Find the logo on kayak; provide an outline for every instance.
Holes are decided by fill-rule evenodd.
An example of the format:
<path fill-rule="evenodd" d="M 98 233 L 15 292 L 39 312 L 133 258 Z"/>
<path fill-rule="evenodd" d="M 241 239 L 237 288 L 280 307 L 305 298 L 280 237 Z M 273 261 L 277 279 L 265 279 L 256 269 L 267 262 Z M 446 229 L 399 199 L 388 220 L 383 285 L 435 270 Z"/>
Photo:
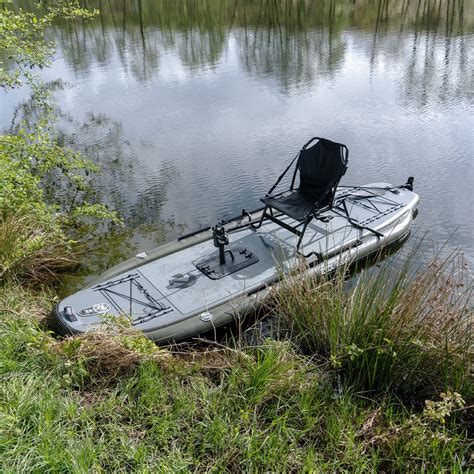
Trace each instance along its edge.
<path fill-rule="evenodd" d="M 101 303 L 79 310 L 78 314 L 81 316 L 91 316 L 95 315 L 108 313 L 111 309 L 110 305 L 106 303 Z"/>

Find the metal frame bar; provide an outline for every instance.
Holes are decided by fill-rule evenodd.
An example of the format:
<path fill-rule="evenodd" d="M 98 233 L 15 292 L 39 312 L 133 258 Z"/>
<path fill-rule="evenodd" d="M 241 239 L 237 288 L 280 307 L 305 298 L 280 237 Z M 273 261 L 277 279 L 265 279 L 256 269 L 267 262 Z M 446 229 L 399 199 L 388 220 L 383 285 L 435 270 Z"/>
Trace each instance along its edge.
<path fill-rule="evenodd" d="M 296 226 L 292 226 L 279 219 L 273 215 L 271 206 L 265 206 L 258 224 L 249 223 L 253 230 L 258 230 L 262 226 L 265 219 L 266 218 L 299 237 L 296 248 L 298 252 L 305 232 L 308 225 L 316 216 L 314 214 L 310 213 L 306 216 L 304 220 L 300 221 Z M 303 226 L 302 230 L 298 230 L 297 227 L 301 226 L 302 224 Z M 271 214 L 267 213 L 267 209 L 270 209 L 270 213 Z"/>
<path fill-rule="evenodd" d="M 345 200 L 342 201 L 342 202 L 344 210 L 344 213 L 343 213 L 339 211 L 335 208 L 332 209 L 332 211 L 346 218 L 351 225 L 362 230 L 367 230 L 373 233 L 379 237 L 381 238 L 385 237 L 383 236 L 385 235 L 377 231 L 376 230 L 364 225 L 357 221 L 351 218 L 349 214 L 349 210 L 347 209 L 347 205 Z"/>
<path fill-rule="evenodd" d="M 267 218 L 271 221 L 281 226 L 282 227 L 298 236 L 302 236 L 302 232 L 296 229 L 298 228 L 294 227 L 293 227 L 281 220 L 276 218 L 272 215 L 267 215 Z"/>

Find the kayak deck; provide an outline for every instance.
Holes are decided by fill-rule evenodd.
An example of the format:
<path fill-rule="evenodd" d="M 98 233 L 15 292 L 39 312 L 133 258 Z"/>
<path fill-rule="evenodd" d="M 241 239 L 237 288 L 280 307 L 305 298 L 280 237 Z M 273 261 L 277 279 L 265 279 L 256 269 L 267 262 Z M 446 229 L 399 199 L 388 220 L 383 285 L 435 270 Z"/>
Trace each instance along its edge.
<path fill-rule="evenodd" d="M 254 260 L 249 264 L 217 279 L 213 279 L 199 268 L 199 264 L 213 256 L 218 254 L 211 237 L 188 246 L 182 241 L 182 248 L 150 261 L 137 262 L 125 271 L 112 277 L 105 277 L 97 284 L 68 297 L 57 306 L 58 316 L 64 315 L 67 306 L 71 308 L 75 320 L 64 321 L 75 332 L 83 332 L 102 323 L 104 314 L 128 316 L 132 321 L 132 325 L 145 332 L 155 331 L 159 327 L 166 327 L 188 319 L 194 315 L 205 314 L 215 307 L 235 300 L 279 279 L 282 272 L 286 272 L 296 265 L 300 255 L 296 250 L 297 237 L 293 233 L 273 222 L 265 220 L 258 230 L 248 226 L 229 232 L 228 249 L 240 252 L 243 248 Z M 418 201 L 417 194 L 402 188 L 392 188 L 386 183 L 370 184 L 376 192 L 358 188 L 338 190 L 335 207 L 309 223 L 299 250 L 308 256 L 307 260 L 310 264 L 340 253 L 363 242 L 377 234 L 378 248 L 391 242 L 391 231 L 399 220 L 411 214 Z M 296 224 L 290 217 L 282 215 L 278 218 L 292 227 Z M 344 201 L 348 215 L 338 203 Z"/>

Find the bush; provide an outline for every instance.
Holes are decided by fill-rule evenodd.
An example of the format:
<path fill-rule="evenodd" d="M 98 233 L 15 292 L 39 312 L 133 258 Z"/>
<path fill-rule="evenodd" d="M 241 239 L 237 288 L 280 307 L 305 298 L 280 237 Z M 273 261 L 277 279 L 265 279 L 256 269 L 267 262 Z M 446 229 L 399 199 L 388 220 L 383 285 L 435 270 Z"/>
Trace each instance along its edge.
<path fill-rule="evenodd" d="M 33 91 L 32 102 L 35 113 L 31 121 L 26 119 L 8 133 L 0 136 L 0 282 L 8 278 L 43 281 L 71 262 L 71 237 L 73 229 L 96 218 L 117 221 L 117 216 L 98 203 L 94 203 L 89 178 L 99 171 L 92 163 L 70 148 L 62 146 L 54 129 L 54 117 L 53 108 L 49 103 L 50 92 L 38 77 L 29 72 L 30 68 L 47 66 L 54 52 L 54 45 L 45 39 L 46 30 L 55 19 L 87 20 L 95 14 L 81 8 L 76 0 L 59 1 L 39 4 L 36 13 L 28 13 L 9 5 L 0 8 L 0 49 L 7 53 L 10 68 L 5 69 L 0 64 L 0 87 L 10 88 L 18 86 L 24 79 Z"/>
<path fill-rule="evenodd" d="M 115 213 L 98 204 L 89 202 L 87 198 L 90 193 L 90 176 L 99 171 L 96 167 L 72 150 L 57 145 L 54 131 L 47 107 L 44 115 L 31 131 L 20 130 L 17 135 L 0 135 L 0 280 L 8 277 L 26 280 L 45 281 L 74 260 L 71 238 L 80 226 L 89 223 L 92 218 L 120 222 Z"/>

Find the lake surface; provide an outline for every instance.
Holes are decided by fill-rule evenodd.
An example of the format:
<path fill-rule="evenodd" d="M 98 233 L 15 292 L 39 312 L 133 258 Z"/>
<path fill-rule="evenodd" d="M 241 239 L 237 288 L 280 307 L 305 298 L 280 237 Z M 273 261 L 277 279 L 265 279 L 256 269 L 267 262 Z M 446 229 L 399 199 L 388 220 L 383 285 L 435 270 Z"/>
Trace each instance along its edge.
<path fill-rule="evenodd" d="M 42 73 L 47 80 L 58 80 L 55 96 L 62 116 L 61 123 L 66 139 L 102 166 L 105 174 L 96 182 L 99 194 L 125 217 L 127 227 L 134 235 L 135 245 L 124 252 L 123 258 L 149 247 L 155 241 L 172 238 L 181 232 L 215 223 L 218 219 L 259 207 L 259 200 L 306 140 L 316 135 L 344 143 L 350 148 L 349 169 L 342 184 L 362 184 L 381 180 L 401 184 L 411 175 L 415 177 L 415 189 L 421 195 L 420 212 L 414 228 L 418 236 L 427 235 L 424 247 L 447 243 L 446 251 L 462 246 L 469 260 L 474 263 L 474 192 L 473 152 L 474 148 L 473 90 L 474 2 L 458 0 L 345 0 L 309 1 L 106 0 L 83 3 L 100 11 L 92 23 L 56 26 L 50 35 L 57 43 L 57 56 L 51 68 Z M 16 106 L 28 97 L 28 90 L 0 93 L 0 127 L 8 127 Z"/>

